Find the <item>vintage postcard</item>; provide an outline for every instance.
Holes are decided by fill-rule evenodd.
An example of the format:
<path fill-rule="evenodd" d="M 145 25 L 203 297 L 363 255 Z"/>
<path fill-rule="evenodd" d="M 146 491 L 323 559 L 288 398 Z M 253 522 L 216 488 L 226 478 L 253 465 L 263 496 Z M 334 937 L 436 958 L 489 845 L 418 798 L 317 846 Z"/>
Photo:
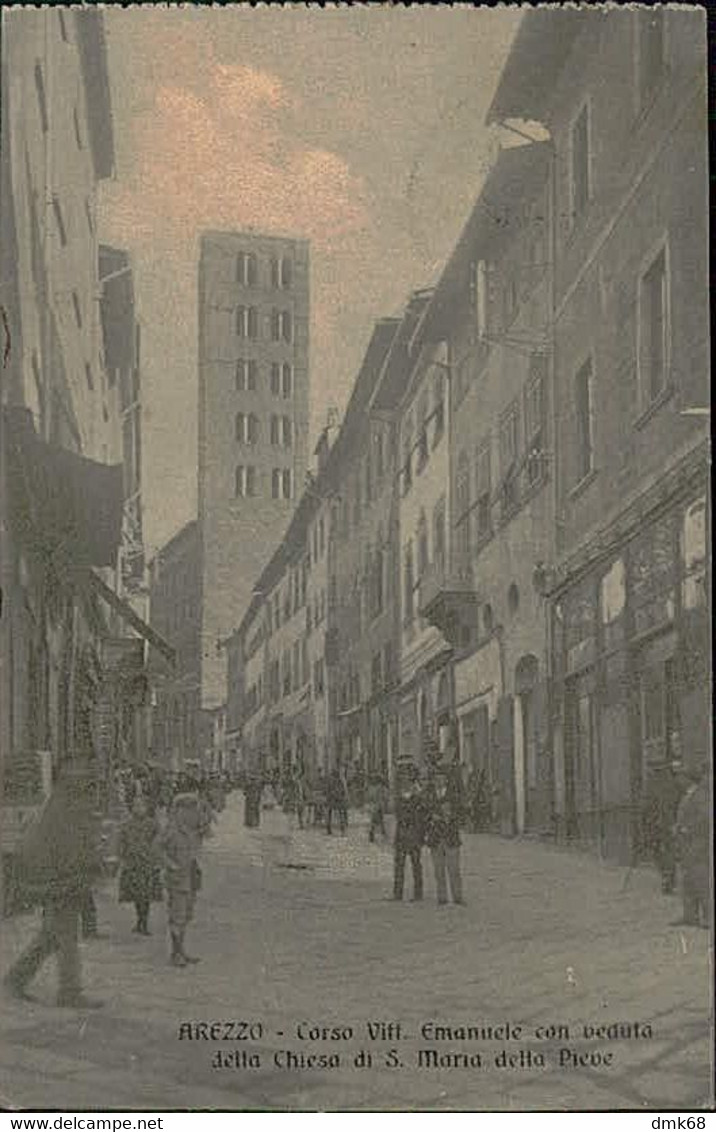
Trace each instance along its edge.
<path fill-rule="evenodd" d="M 690 1112 L 699 1129 L 713 1103 L 710 427 L 706 12 L 697 6 L 19 5 L 3 7 L 0 160 L 0 844 L 2 853 L 0 1107 L 7 1112 L 366 1111 L 536 1112 L 618 1110 Z"/>

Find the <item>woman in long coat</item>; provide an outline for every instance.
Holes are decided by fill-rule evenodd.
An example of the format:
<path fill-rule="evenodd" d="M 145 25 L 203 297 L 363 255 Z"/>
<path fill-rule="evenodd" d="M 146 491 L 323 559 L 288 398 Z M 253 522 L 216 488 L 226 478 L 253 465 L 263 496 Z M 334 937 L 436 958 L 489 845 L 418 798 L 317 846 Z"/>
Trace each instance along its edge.
<path fill-rule="evenodd" d="M 150 812 L 144 798 L 136 797 L 130 817 L 122 828 L 120 840 L 120 855 L 119 900 L 123 903 L 134 903 L 136 914 L 135 932 L 146 936 L 150 935 L 148 924 L 151 903 L 162 899 L 162 891 L 157 842 L 159 829 L 157 820 Z"/>

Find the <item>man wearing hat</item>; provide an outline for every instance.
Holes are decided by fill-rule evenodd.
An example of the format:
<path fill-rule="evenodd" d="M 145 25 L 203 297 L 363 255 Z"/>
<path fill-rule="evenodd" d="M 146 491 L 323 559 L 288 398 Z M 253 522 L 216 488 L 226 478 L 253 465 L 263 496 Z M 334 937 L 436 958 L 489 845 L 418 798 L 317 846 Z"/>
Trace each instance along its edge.
<path fill-rule="evenodd" d="M 423 792 L 420 785 L 418 768 L 410 762 L 398 768 L 398 785 L 395 808 L 394 869 L 393 900 L 403 900 L 406 858 L 410 858 L 413 876 L 413 901 L 420 901 L 423 897 L 423 877 L 421 856 L 424 836 L 425 813 Z"/>
<path fill-rule="evenodd" d="M 436 882 L 438 904 L 445 905 L 448 901 L 448 880 L 453 903 L 464 904 L 460 866 L 460 827 L 461 811 L 456 789 L 452 788 L 447 770 L 440 767 L 435 770 L 427 801 L 426 842 L 431 852 Z"/>
<path fill-rule="evenodd" d="M 96 772 L 92 760 L 79 760 L 65 764 L 43 813 L 29 832 L 20 854 L 20 882 L 27 897 L 42 907 L 42 923 L 36 938 L 15 962 L 4 979 L 5 988 L 15 997 L 30 1000 L 27 988 L 47 959 L 53 954 L 57 957 L 58 980 L 57 1006 L 78 1008 L 101 1007 L 101 1002 L 87 998 L 81 989 L 81 964 L 78 940 L 81 913 L 91 893 L 92 884 L 101 871 L 99 848 L 99 829 L 96 813 Z"/>

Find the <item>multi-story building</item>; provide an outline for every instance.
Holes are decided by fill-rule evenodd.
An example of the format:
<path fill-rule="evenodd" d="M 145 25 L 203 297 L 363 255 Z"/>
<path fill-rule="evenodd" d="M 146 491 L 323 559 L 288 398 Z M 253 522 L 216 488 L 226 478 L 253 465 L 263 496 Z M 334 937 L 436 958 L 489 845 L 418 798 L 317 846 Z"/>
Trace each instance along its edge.
<path fill-rule="evenodd" d="M 303 487 L 307 466 L 309 411 L 308 348 L 309 318 L 309 263 L 307 242 L 250 233 L 208 232 L 202 235 L 199 269 L 199 407 L 198 510 L 201 551 L 201 703 L 209 736 L 214 715 L 224 712 L 227 672 L 224 642 L 241 621 L 250 605 L 254 583 L 284 536 Z"/>
<path fill-rule="evenodd" d="M 145 583 L 145 559 L 142 518 L 141 417 L 141 379 L 140 328 L 136 315 L 132 264 L 127 251 L 99 245 L 100 305 L 104 360 L 109 388 L 118 390 L 121 419 L 121 453 L 124 481 L 124 512 L 121 563 L 121 587 L 135 605 L 141 605 L 141 614 L 146 616 Z"/>
<path fill-rule="evenodd" d="M 340 431 L 327 459 L 327 477 L 332 495 L 332 516 L 328 546 L 328 591 L 326 648 L 329 696 L 329 764 L 339 759 L 344 765 L 364 772 L 387 771 L 395 743 L 396 717 L 393 693 L 397 672 L 397 512 L 395 502 L 395 423 L 389 415 L 371 412 L 371 401 L 400 323 L 390 318 L 375 324 Z"/>
<path fill-rule="evenodd" d="M 523 19 L 489 113 L 491 122 L 519 119 L 544 123 L 551 140 L 554 290 L 552 298 L 554 450 L 550 463 L 555 486 L 556 557 L 545 577 L 550 599 L 550 645 L 553 683 L 552 728 L 555 815 L 559 832 L 622 858 L 638 847 L 639 815 L 654 769 L 679 754 L 698 764 L 709 752 L 708 545 L 708 419 L 709 387 L 705 24 L 702 12 L 643 7 L 610 12 L 532 10 Z"/>
<path fill-rule="evenodd" d="M 314 499 L 315 507 L 312 511 L 307 531 L 307 557 L 309 565 L 306 601 L 306 627 L 308 642 L 308 662 L 311 674 L 311 690 L 313 709 L 312 769 L 325 768 L 329 761 L 329 700 L 327 684 L 326 657 L 328 587 L 328 549 L 330 537 L 333 496 L 327 486 L 326 470 L 330 451 L 330 427 L 326 426 L 322 433 L 314 454 L 317 460 L 317 474 L 310 479 L 305 493 Z"/>
<path fill-rule="evenodd" d="M 309 564 L 307 533 L 316 511 L 315 496 L 306 492 L 300 502 L 284 538 L 256 581 L 252 602 L 240 625 L 227 642 L 231 679 L 226 696 L 232 735 L 238 739 L 239 762 L 244 770 L 260 766 L 262 770 L 286 771 L 296 761 L 308 768 L 313 763 L 315 751 L 313 719 L 312 674 L 308 648 L 307 607 Z"/>
<path fill-rule="evenodd" d="M 200 540 L 197 520 L 193 520 L 184 526 L 157 554 L 150 565 L 150 621 L 152 628 L 171 644 L 175 651 L 174 665 L 170 666 L 157 657 L 150 666 L 153 702 L 152 737 L 152 752 L 158 763 L 175 773 L 187 762 L 199 759 L 200 752 Z"/>
<path fill-rule="evenodd" d="M 449 436 L 451 482 L 448 542 L 432 553 L 428 571 L 421 568 L 420 613 L 453 647 L 454 697 L 461 753 L 466 769 L 481 777 L 491 796 L 499 800 L 494 817 L 505 832 L 551 828 L 551 770 L 546 733 L 546 608 L 543 594 L 535 581 L 552 555 L 553 526 L 549 455 L 553 447 L 549 417 L 550 207 L 550 150 L 543 142 L 503 150 L 489 175 L 422 320 L 423 339 L 447 342 L 450 395 Z M 433 458 L 432 446 L 424 441 L 414 473 L 416 500 L 425 538 L 430 514 L 421 498 L 426 454 Z"/>
<path fill-rule="evenodd" d="M 446 342 L 424 334 L 424 318 L 430 307 L 432 292 L 424 291 L 413 294 L 392 343 L 370 407 L 375 414 L 391 413 L 397 429 L 396 482 L 399 549 L 399 582 L 395 599 L 398 619 L 399 741 L 400 757 L 422 762 L 427 742 L 445 745 L 454 705 L 451 665 L 453 646 L 440 628 L 426 620 L 425 613 L 432 592 L 433 576 L 443 577 L 451 570 L 449 538 L 451 506 L 450 499 L 449 413 L 448 386 L 449 360 Z"/>
<path fill-rule="evenodd" d="M 50 767 L 82 755 L 98 755 L 108 802 L 114 761 L 122 756 L 122 727 L 128 715 L 106 696 L 108 669 L 124 671 L 123 686 L 129 697 L 142 695 L 141 641 L 127 636 L 127 630 L 161 644 L 141 618 L 116 592 L 123 510 L 121 390 L 105 364 L 101 307 L 102 289 L 96 227 L 97 185 L 113 173 L 114 155 L 110 92 L 102 12 L 91 8 L 19 9 L 3 12 L 0 267 L 4 354 L 0 374 L 0 581 L 2 596 L 0 632 L 0 787 L 9 803 L 25 797 L 28 783 L 48 780 Z M 5 811 L 3 828 L 12 823 Z"/>

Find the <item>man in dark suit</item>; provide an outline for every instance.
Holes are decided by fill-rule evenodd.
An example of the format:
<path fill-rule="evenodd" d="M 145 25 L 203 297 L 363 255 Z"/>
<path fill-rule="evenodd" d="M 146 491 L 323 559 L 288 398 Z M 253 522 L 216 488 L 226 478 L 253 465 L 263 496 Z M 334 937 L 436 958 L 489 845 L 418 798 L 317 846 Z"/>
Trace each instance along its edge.
<path fill-rule="evenodd" d="M 424 842 L 425 814 L 425 804 L 423 792 L 420 784 L 418 769 L 412 763 L 399 771 L 398 786 L 396 795 L 395 814 L 396 823 L 394 845 L 394 880 L 393 899 L 403 900 L 406 858 L 410 858 L 413 876 L 413 901 L 420 901 L 423 897 L 422 847 Z"/>

